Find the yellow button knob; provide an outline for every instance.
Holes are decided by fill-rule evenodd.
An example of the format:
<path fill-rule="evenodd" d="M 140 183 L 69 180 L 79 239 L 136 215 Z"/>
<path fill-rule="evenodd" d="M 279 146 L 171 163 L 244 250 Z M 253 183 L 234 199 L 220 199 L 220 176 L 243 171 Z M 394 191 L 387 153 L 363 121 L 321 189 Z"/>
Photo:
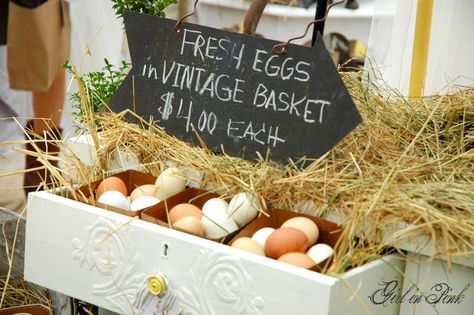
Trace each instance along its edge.
<path fill-rule="evenodd" d="M 158 295 L 165 291 L 166 289 L 166 284 L 165 279 L 161 276 L 153 276 L 148 279 L 147 284 L 148 289 L 150 293 L 154 295 Z"/>

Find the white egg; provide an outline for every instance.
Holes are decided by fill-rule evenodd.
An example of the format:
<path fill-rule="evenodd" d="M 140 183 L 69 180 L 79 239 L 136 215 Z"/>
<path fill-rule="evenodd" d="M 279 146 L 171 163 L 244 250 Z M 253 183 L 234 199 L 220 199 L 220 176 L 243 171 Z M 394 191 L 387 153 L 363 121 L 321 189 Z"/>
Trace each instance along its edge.
<path fill-rule="evenodd" d="M 270 227 L 264 227 L 266 228 L 262 228 L 256 231 L 251 238 L 256 242 L 263 248 L 265 248 L 266 241 L 271 234 L 275 231 L 275 229 Z"/>
<path fill-rule="evenodd" d="M 258 200 L 256 196 L 250 193 L 246 192 L 242 192 L 234 196 L 231 200 L 227 211 L 229 215 L 238 225 L 240 227 L 244 226 L 256 217 L 258 213 Z"/>
<path fill-rule="evenodd" d="M 144 195 L 144 196 L 137 197 L 131 204 L 130 206 L 130 210 L 134 211 L 138 211 L 152 206 L 157 204 L 161 201 L 155 197 L 151 196 Z"/>
<path fill-rule="evenodd" d="M 218 211 L 212 211 L 209 216 L 205 214 L 202 216 L 201 221 L 203 225 L 206 237 L 213 239 L 217 239 L 225 236 L 237 230 L 238 228 L 237 224 L 233 220 L 226 215 L 228 214 Z"/>
<path fill-rule="evenodd" d="M 218 198 L 212 198 L 205 202 L 201 210 L 202 210 L 203 214 L 212 217 L 214 212 L 219 212 L 223 214 L 227 215 L 229 205 L 225 200 Z"/>
<path fill-rule="evenodd" d="M 313 246 L 306 252 L 307 256 L 308 256 L 318 264 L 322 262 L 327 259 L 333 255 L 334 251 L 332 247 L 326 244 L 322 243 L 318 243 Z"/>
<path fill-rule="evenodd" d="M 119 208 L 126 210 L 129 210 L 129 201 L 127 197 L 123 194 L 120 192 L 116 190 L 109 190 L 105 192 L 98 198 L 98 202 L 111 206 Z"/>
<path fill-rule="evenodd" d="M 172 167 L 165 170 L 160 174 L 155 183 L 158 189 L 156 196 L 158 199 L 163 200 L 168 198 L 181 192 L 185 190 L 186 185 L 186 181 L 182 171 L 176 167 Z"/>

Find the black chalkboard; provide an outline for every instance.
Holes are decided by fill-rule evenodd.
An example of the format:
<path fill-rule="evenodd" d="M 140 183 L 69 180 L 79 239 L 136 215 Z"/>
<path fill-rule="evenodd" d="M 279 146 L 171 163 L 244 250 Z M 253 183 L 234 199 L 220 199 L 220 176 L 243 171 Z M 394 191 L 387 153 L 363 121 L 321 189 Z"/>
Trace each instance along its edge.
<path fill-rule="evenodd" d="M 176 21 L 144 14 L 124 12 L 124 20 L 132 61 L 132 69 L 110 102 L 111 109 L 117 112 L 129 108 L 148 120 L 150 116 L 169 133 L 186 142 L 199 144 L 195 130 L 210 149 L 232 155 L 254 160 L 257 150 L 265 157 L 269 148 L 273 160 L 285 162 L 290 158 L 296 159 L 302 157 L 317 158 L 329 150 L 361 122 L 361 118 L 320 37 L 313 48 L 290 45 L 286 54 L 279 55 L 272 52 L 272 47 L 279 42 L 187 23 L 183 23 L 179 32 L 175 32 Z"/>

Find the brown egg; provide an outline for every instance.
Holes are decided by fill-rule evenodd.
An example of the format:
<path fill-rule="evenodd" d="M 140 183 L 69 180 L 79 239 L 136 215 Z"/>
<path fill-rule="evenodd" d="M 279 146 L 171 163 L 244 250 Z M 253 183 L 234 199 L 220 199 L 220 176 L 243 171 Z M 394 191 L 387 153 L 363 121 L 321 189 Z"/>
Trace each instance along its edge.
<path fill-rule="evenodd" d="M 319 236 L 319 231 L 318 227 L 315 222 L 308 218 L 304 217 L 294 217 L 284 222 L 281 227 L 290 227 L 298 229 L 302 231 L 307 236 L 309 244 L 309 246 L 311 246 L 316 243 L 317 240 Z"/>
<path fill-rule="evenodd" d="M 294 228 L 287 227 L 283 227 L 278 229 L 269 236 L 265 244 L 265 252 L 266 256 L 272 258 L 277 259 L 281 256 L 287 253 L 294 252 L 305 252 L 308 246 L 308 240 L 305 234 L 299 230 Z"/>
<path fill-rule="evenodd" d="M 98 186 L 95 192 L 96 194 L 96 199 L 98 199 L 105 191 L 114 190 L 118 191 L 125 195 L 126 196 L 128 196 L 128 190 L 126 185 L 123 180 L 115 176 L 110 176 L 112 177 L 105 178 Z"/>
<path fill-rule="evenodd" d="M 285 254 L 278 258 L 279 261 L 294 265 L 302 268 L 309 269 L 315 266 L 316 264 L 313 260 L 309 258 L 306 254 L 298 252 L 291 252 L 286 254 Z"/>
<path fill-rule="evenodd" d="M 132 202 L 137 198 L 143 196 L 154 196 L 157 191 L 157 187 L 153 184 L 144 184 L 146 185 L 142 185 L 134 189 L 130 195 L 130 201 Z"/>
<path fill-rule="evenodd" d="M 200 220 L 202 216 L 202 213 L 200 209 L 194 205 L 187 203 L 182 203 L 184 204 L 179 204 L 175 206 L 170 210 L 169 214 L 169 218 L 170 222 L 172 225 L 177 221 L 183 217 L 192 216 Z"/>
<path fill-rule="evenodd" d="M 200 236 L 204 236 L 204 229 L 200 219 L 197 218 L 193 216 L 186 216 L 176 221 L 173 225 L 174 228 L 177 228 L 190 233 Z"/>

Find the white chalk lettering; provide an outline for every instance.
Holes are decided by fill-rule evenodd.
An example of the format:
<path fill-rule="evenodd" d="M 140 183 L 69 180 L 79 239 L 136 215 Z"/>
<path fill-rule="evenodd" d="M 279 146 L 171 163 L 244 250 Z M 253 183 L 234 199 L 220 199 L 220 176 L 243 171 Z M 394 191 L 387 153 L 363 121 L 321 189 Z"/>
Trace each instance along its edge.
<path fill-rule="evenodd" d="M 178 63 L 177 62 L 177 67 L 175 75 L 175 79 L 173 85 L 171 86 L 175 87 L 179 87 L 178 81 L 179 77 L 179 75 L 181 68 L 185 65 Z"/>
<path fill-rule="evenodd" d="M 227 136 L 235 138 L 242 138 L 242 136 L 240 135 L 235 135 L 231 132 L 233 131 L 237 131 L 240 129 L 232 126 L 235 125 L 241 125 L 245 123 L 242 121 L 232 121 L 232 119 L 229 119 L 227 126 Z"/>
<path fill-rule="evenodd" d="M 278 126 L 274 127 L 270 126 L 267 140 L 267 144 L 271 144 L 273 148 L 274 146 L 275 148 L 278 143 L 285 143 L 286 141 L 285 139 L 281 138 L 278 136 L 279 132 L 279 128 Z M 273 134 L 272 132 L 273 130 Z"/>
<path fill-rule="evenodd" d="M 157 80 L 158 79 L 157 74 L 157 70 L 154 66 L 145 64 L 143 67 L 142 76 L 146 77 L 149 79 L 153 79 Z M 148 72 L 147 70 L 148 67 Z"/>
<path fill-rule="evenodd" d="M 184 53 L 184 49 L 186 44 L 194 46 L 193 47 L 193 53 L 194 57 L 196 57 L 198 52 L 202 60 L 204 60 L 204 56 L 200 48 L 205 45 L 205 41 L 200 31 L 191 30 L 187 29 L 184 29 L 184 33 L 182 41 L 181 46 L 180 54 L 183 55 Z M 195 34 L 197 34 L 192 41 L 187 41 L 188 36 L 189 37 L 188 33 Z"/>
<path fill-rule="evenodd" d="M 267 52 L 266 51 L 257 49 L 256 52 L 252 68 L 253 70 L 258 72 L 262 72 L 262 69 L 257 68 L 257 66 L 259 63 L 263 63 L 263 61 L 259 59 L 259 55 L 262 54 L 267 54 Z"/>
<path fill-rule="evenodd" d="M 274 111 L 277 111 L 277 108 L 275 96 L 275 91 L 273 90 L 272 89 L 269 95 L 265 104 L 265 109 L 269 109 L 267 108 L 272 107 Z"/>
<path fill-rule="evenodd" d="M 299 100 L 295 101 L 295 95 L 293 92 L 291 99 L 289 111 L 290 116 L 293 112 L 294 111 L 296 116 L 300 116 L 300 114 L 297 108 L 297 106 L 304 102 L 306 98 L 306 96 L 302 98 L 298 101 Z"/>
<path fill-rule="evenodd" d="M 286 80 L 290 79 L 293 75 L 294 71 L 294 68 L 292 67 L 286 68 L 286 64 L 289 60 L 290 61 L 294 59 L 291 57 L 287 57 L 282 64 L 281 69 L 281 76 L 282 80 Z M 288 70 L 288 74 L 286 76 L 285 74 L 285 70 Z"/>
<path fill-rule="evenodd" d="M 194 52 L 193 50 L 194 56 L 196 56 L 198 51 L 199 53 L 199 54 L 202 60 L 204 60 L 204 56 L 202 51 L 201 48 L 201 47 L 205 46 L 206 42 L 206 41 L 202 35 L 198 35 L 196 44 L 194 47 Z"/>
<path fill-rule="evenodd" d="M 186 121 L 186 132 L 188 133 L 191 126 L 191 122 L 192 106 L 192 101 L 189 102 L 189 104 L 187 116 L 184 116 L 183 101 L 183 99 L 180 99 L 180 103 L 177 115 L 175 116 L 178 118 L 184 118 Z"/>
<path fill-rule="evenodd" d="M 165 103 L 163 108 L 159 107 L 158 111 L 161 115 L 163 120 L 165 121 L 169 119 L 169 118 L 172 113 L 173 108 L 172 105 L 172 101 L 174 97 L 174 93 L 173 92 L 169 92 L 161 96 L 161 98 Z"/>
<path fill-rule="evenodd" d="M 238 61 L 235 67 L 237 69 L 241 68 L 240 67 L 240 66 L 242 59 L 244 49 L 245 45 L 243 43 L 238 54 L 238 56 L 235 56 L 234 54 L 236 46 L 235 43 L 232 50 L 232 58 Z"/>
<path fill-rule="evenodd" d="M 173 62 L 171 68 L 167 74 L 166 73 L 167 64 L 165 59 L 163 65 L 162 82 L 164 84 L 166 84 L 168 80 L 172 73 L 175 66 L 176 62 Z"/>
<path fill-rule="evenodd" d="M 200 88 L 200 83 L 201 73 L 205 72 L 205 69 L 201 68 L 196 68 L 197 74 L 195 89 L 196 93 Z"/>
<path fill-rule="evenodd" d="M 222 48 L 218 51 L 221 52 L 221 51 L 224 53 L 223 56 L 218 55 L 214 58 L 217 60 L 222 60 L 228 58 L 229 54 L 229 50 L 231 43 L 231 41 L 227 39 L 223 38 L 221 38 L 218 42 L 219 48 Z M 228 45 L 228 47 L 224 46 L 223 43 L 227 43 Z"/>
<path fill-rule="evenodd" d="M 306 102 L 304 110 L 303 118 L 306 123 L 314 123 L 317 121 L 313 118 L 311 120 L 309 116 L 313 114 L 313 110 L 309 107 L 312 105 L 320 105 L 319 110 L 318 120 L 319 124 L 323 124 L 324 110 L 326 107 L 326 105 L 329 106 L 331 105 L 331 102 L 323 100 L 312 99 L 308 99 Z"/>
<path fill-rule="evenodd" d="M 199 58 L 204 61 L 206 59 L 214 59 L 219 61 L 222 60 L 227 59 L 233 63 L 236 69 L 240 69 L 245 49 L 245 44 L 241 44 L 233 43 L 229 38 L 220 38 L 203 36 L 202 32 L 188 29 L 184 29 L 183 36 L 181 43 L 180 54 L 184 55 L 188 49 L 192 49 L 192 55 Z"/>
<path fill-rule="evenodd" d="M 217 123 L 217 119 L 216 115 L 212 112 L 209 113 L 209 115 L 205 112 L 207 111 L 202 111 L 198 121 L 198 129 L 203 133 L 206 129 L 208 133 L 212 135 L 216 127 Z"/>
<path fill-rule="evenodd" d="M 216 89 L 215 93 L 218 99 L 222 101 L 228 101 L 231 99 L 232 95 L 231 89 L 227 87 L 223 87 L 219 90 L 226 92 L 224 97 L 222 94 L 220 94 L 218 89 Z M 220 80 L 223 78 L 229 78 L 229 76 L 224 74 L 222 74 L 218 76 L 216 80 L 216 87 L 220 87 Z"/>
<path fill-rule="evenodd" d="M 186 89 L 191 92 L 196 92 L 200 95 L 207 95 L 212 98 L 216 97 L 221 101 L 226 102 L 243 103 L 244 93 L 244 86 L 245 80 L 235 79 L 226 74 L 207 73 L 205 69 L 192 67 L 192 66 L 174 62 L 170 65 L 164 60 L 163 65 L 162 82 L 165 84 L 172 80 L 172 86 L 182 90 Z"/>
<path fill-rule="evenodd" d="M 229 118 L 227 125 L 227 136 L 231 137 L 235 139 L 245 139 L 257 143 L 261 145 L 270 145 L 275 148 L 279 143 L 284 143 L 287 141 L 279 136 L 279 126 L 269 126 L 264 122 L 259 125 L 256 123 L 251 121 L 247 123 L 243 121 L 236 121 Z"/>
<path fill-rule="evenodd" d="M 280 67 L 271 65 L 271 61 L 275 59 L 277 59 L 280 57 L 277 55 L 272 55 L 272 56 L 268 58 L 266 63 L 265 64 L 265 70 L 266 74 L 270 77 L 274 77 L 279 75 Z M 270 70 L 273 70 L 273 72 L 270 72 Z"/>
<path fill-rule="evenodd" d="M 196 68 L 192 67 L 186 66 L 183 71 L 183 73 L 181 79 L 180 89 L 187 88 L 190 92 L 192 88 L 192 84 L 194 73 L 194 69 Z"/>
<path fill-rule="evenodd" d="M 217 39 L 213 37 L 209 37 L 207 41 L 205 56 L 211 59 L 215 59 L 214 54 L 218 47 L 216 46 L 212 46 L 212 41 L 217 42 Z M 212 52 L 212 54 L 209 53 Z"/>
<path fill-rule="evenodd" d="M 331 104 L 332 103 L 328 101 L 318 100 L 318 103 L 321 104 L 320 114 L 319 117 L 319 123 L 322 124 L 323 122 L 323 113 L 325 108 L 325 104 L 326 105 L 330 106 Z"/>
<path fill-rule="evenodd" d="M 253 101 L 253 106 L 276 112 L 286 112 L 290 115 L 293 115 L 297 117 L 301 117 L 307 123 L 323 122 L 324 113 L 327 106 L 331 105 L 331 102 L 325 100 L 315 99 L 310 99 L 306 96 L 300 97 L 294 92 L 290 94 L 283 91 L 279 92 L 267 88 L 264 84 L 260 83 L 255 91 Z M 320 105 L 319 110 L 313 106 Z"/>
<path fill-rule="evenodd" d="M 265 105 L 267 98 L 265 94 L 268 91 L 266 87 L 261 82 L 258 86 L 256 91 L 254 95 L 253 105 L 257 107 L 262 107 Z M 257 103 L 257 98 L 260 98 L 258 97 L 263 97 L 263 101 L 261 103 Z"/>
<path fill-rule="evenodd" d="M 200 96 L 201 94 L 202 96 L 205 91 L 209 91 L 209 95 L 212 97 L 214 97 L 214 80 L 215 74 L 213 73 L 211 73 L 207 79 L 199 92 Z"/>
<path fill-rule="evenodd" d="M 295 77 L 295 81 L 296 80 L 303 82 L 308 82 L 310 78 L 309 72 L 301 69 L 301 67 L 305 66 L 310 67 L 310 64 L 306 62 L 302 61 L 301 61 L 296 64 L 296 73 L 297 71 L 299 75 L 300 74 L 304 77 Z"/>
<path fill-rule="evenodd" d="M 307 67 L 311 67 L 309 63 L 302 61 L 296 62 L 293 57 L 287 57 L 282 60 L 283 57 L 276 55 L 264 56 L 269 54 L 266 51 L 257 49 L 253 60 L 252 69 L 257 72 L 263 72 L 269 77 L 278 77 L 283 80 L 287 80 L 294 79 L 303 82 L 309 81 L 310 77 L 308 70 L 304 69 Z"/>
<path fill-rule="evenodd" d="M 233 102 L 238 103 L 243 103 L 243 100 L 238 98 L 237 94 L 238 92 L 243 93 L 243 90 L 241 89 L 239 89 L 239 84 L 245 82 L 245 80 L 236 79 L 232 98 Z"/>
<path fill-rule="evenodd" d="M 251 140 L 263 145 L 264 143 L 264 142 L 258 139 L 258 135 L 262 132 L 265 132 L 265 123 L 263 123 L 263 125 L 261 129 L 256 132 L 254 132 L 254 130 L 252 122 L 249 122 L 249 123 L 246 128 L 242 137 L 244 138 L 248 138 L 247 137 Z"/>
<path fill-rule="evenodd" d="M 288 101 L 289 101 L 289 97 L 288 93 L 284 92 L 281 92 L 279 95 L 279 102 L 287 106 L 281 107 L 277 110 L 279 111 L 283 111 L 283 112 L 288 110 L 290 105 Z M 283 97 L 284 96 L 287 100 L 284 100 Z"/>

